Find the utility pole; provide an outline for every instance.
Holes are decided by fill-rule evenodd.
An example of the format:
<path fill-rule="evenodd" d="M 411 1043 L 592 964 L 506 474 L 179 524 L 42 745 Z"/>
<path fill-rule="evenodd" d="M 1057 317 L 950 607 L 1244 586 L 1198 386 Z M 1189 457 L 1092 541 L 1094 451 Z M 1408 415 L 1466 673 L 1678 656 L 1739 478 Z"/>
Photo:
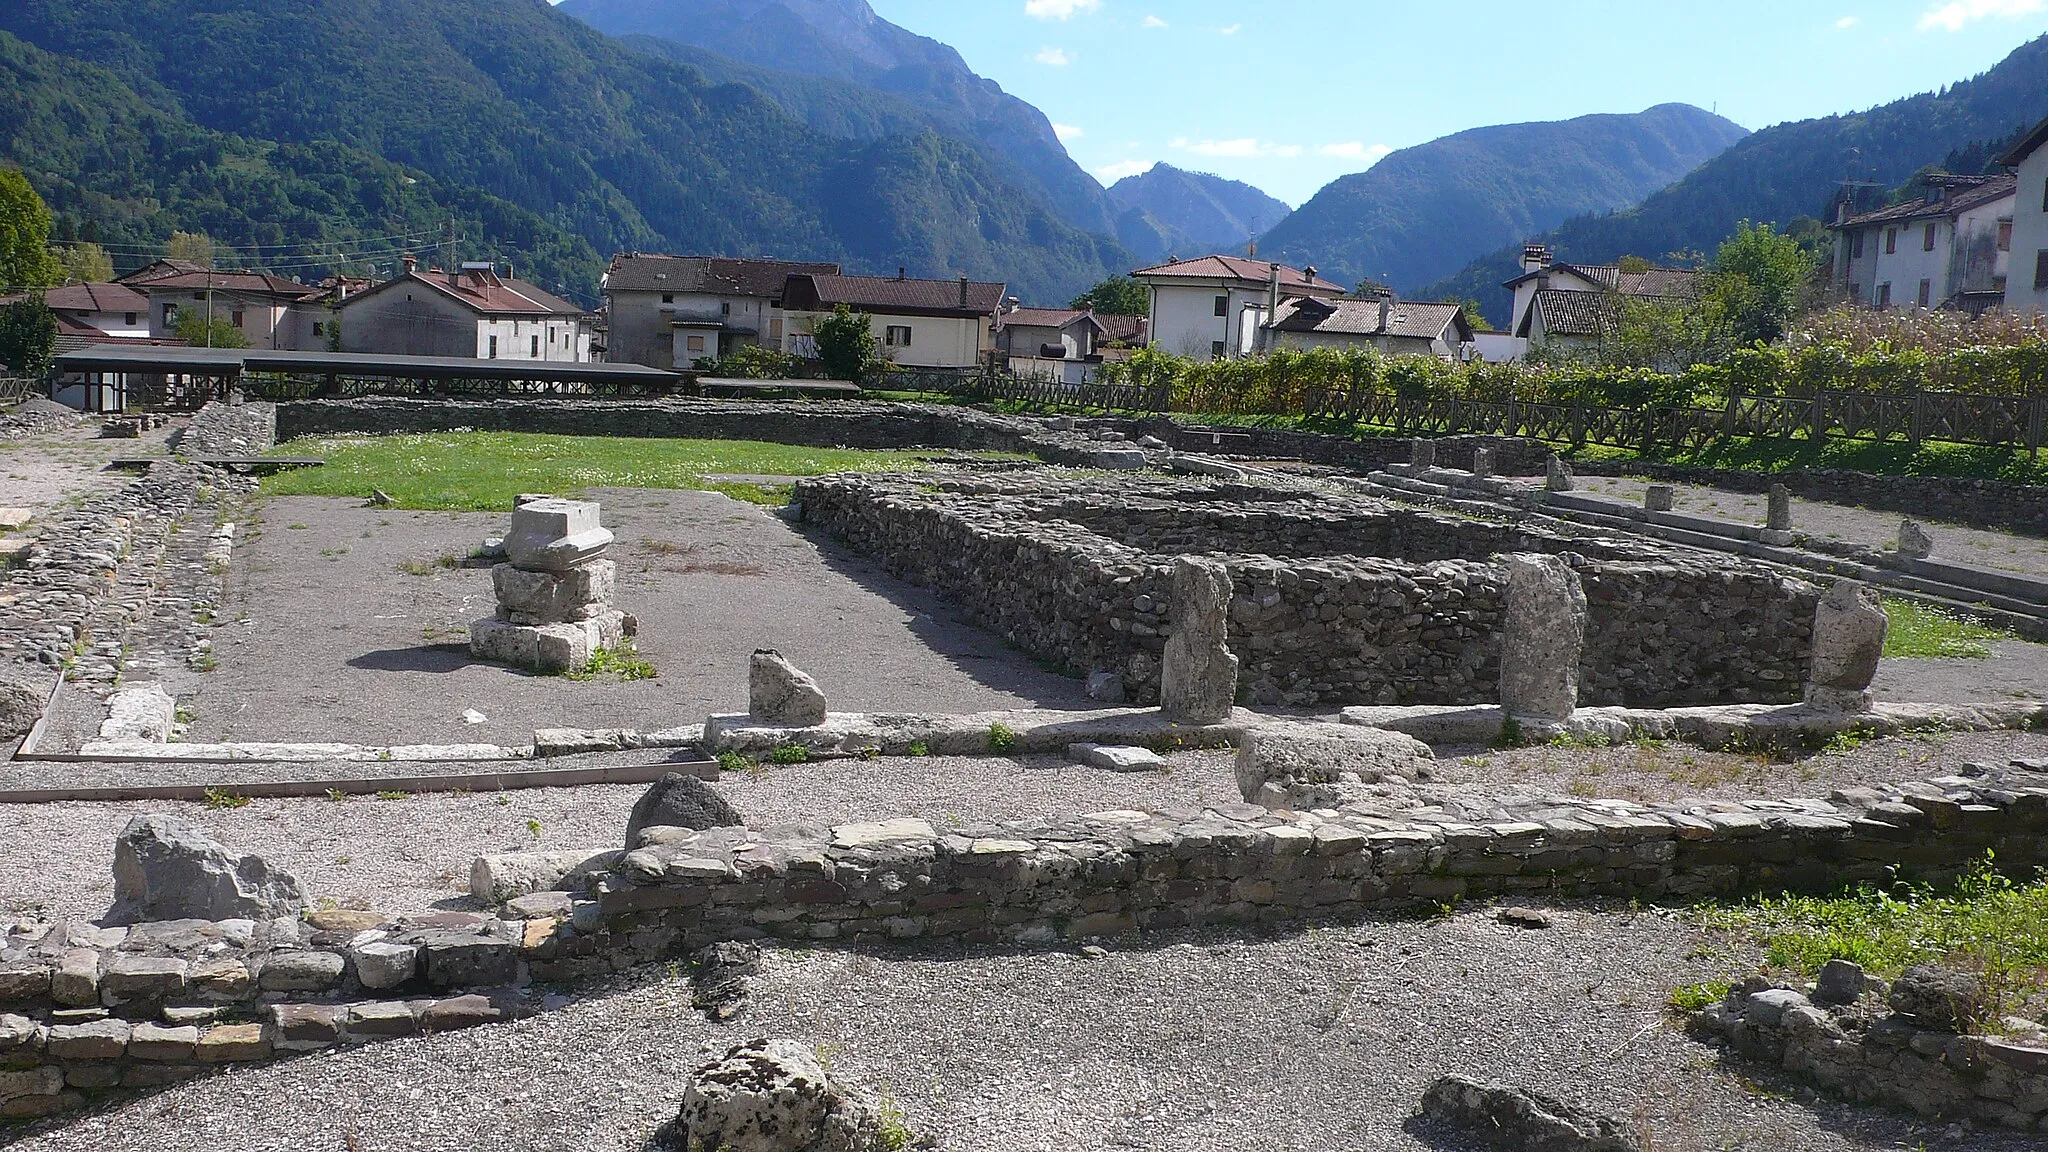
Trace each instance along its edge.
<path fill-rule="evenodd" d="M 456 254 L 455 247 L 456 241 L 455 221 L 452 216 L 445 221 L 442 240 L 444 273 L 451 275 L 455 272 L 456 266 L 455 258 Z"/>

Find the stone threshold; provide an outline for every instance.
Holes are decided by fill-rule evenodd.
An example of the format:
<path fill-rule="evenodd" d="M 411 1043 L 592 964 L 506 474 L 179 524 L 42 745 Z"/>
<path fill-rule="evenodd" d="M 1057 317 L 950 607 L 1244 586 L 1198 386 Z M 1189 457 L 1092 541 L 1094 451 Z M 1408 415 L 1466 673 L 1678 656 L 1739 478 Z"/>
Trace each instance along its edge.
<path fill-rule="evenodd" d="M 641 765 L 570 768 L 548 768 L 385 776 L 319 776 L 308 778 L 252 779 L 223 774 L 216 779 L 198 779 L 164 784 L 148 763 L 124 759 L 114 764 L 131 770 L 110 772 L 108 782 L 94 785 L 54 784 L 47 786 L 0 787 L 0 804 L 128 800 L 204 801 L 210 793 L 256 798 L 297 798 L 342 795 L 372 795 L 383 792 L 487 792 L 616 784 L 648 784 L 674 772 L 715 781 L 719 770 L 715 760 L 670 761 Z"/>
<path fill-rule="evenodd" d="M 1543 740 L 1562 735 L 1623 742 L 1635 739 L 1680 739 L 1712 750 L 1743 743 L 1771 746 L 1820 742 L 1847 731 L 1874 738 L 1915 731 L 2033 730 L 2048 725 L 2048 707 L 2037 702 L 2005 701 L 1967 704 L 1879 703 L 1861 712 L 1831 711 L 1807 705 L 1738 704 L 1657 709 L 1606 707 L 1576 709 L 1568 720 L 1515 717 L 1524 739 Z M 1364 706 L 1343 709 L 1341 723 L 1401 732 L 1431 744 L 1462 745 L 1489 744 L 1499 737 L 1509 714 L 1499 705 L 1473 706 Z"/>
<path fill-rule="evenodd" d="M 1238 707 L 1224 720 L 1208 723 L 1176 719 L 1154 707 L 1072 711 L 1033 709 L 954 714 L 829 713 L 823 725 L 776 726 L 743 714 L 713 715 L 702 730 L 706 752 L 726 751 L 765 755 L 780 747 L 799 746 L 818 755 L 904 755 L 921 745 L 924 754 L 950 756 L 1003 755 L 1065 751 L 1071 744 L 1138 745 L 1166 751 L 1238 745 L 1246 729 L 1271 719 Z"/>

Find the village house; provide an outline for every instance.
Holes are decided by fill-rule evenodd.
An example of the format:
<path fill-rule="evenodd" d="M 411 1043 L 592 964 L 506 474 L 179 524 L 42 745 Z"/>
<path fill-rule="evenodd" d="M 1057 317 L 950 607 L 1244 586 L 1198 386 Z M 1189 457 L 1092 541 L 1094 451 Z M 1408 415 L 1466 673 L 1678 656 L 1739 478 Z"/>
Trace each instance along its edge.
<path fill-rule="evenodd" d="M 219 271 L 190 262 L 162 259 L 117 279 L 117 283 L 145 297 L 148 337 L 161 340 L 177 338 L 178 323 L 187 312 L 194 312 L 228 322 L 240 331 L 250 347 L 274 351 L 315 350 L 327 347 L 326 325 L 331 321 L 320 289 L 269 274 L 245 271 Z"/>
<path fill-rule="evenodd" d="M 614 256 L 600 288 L 608 325 L 607 358 L 614 363 L 635 363 L 663 369 L 689 369 L 699 360 L 729 355 L 743 344 L 779 349 L 785 344 L 783 294 L 791 276 L 805 274 L 837 275 L 842 270 L 837 263 L 624 253 Z"/>
<path fill-rule="evenodd" d="M 1250 355 L 1259 348 L 1261 328 L 1283 303 L 1304 298 L 1336 299 L 1345 295 L 1344 287 L 1318 278 L 1315 268 L 1297 269 L 1248 257 L 1213 255 L 1132 271 L 1131 277 L 1150 288 L 1149 338 L 1154 347 L 1201 361 Z"/>
<path fill-rule="evenodd" d="M 1957 308 L 1979 313 L 2004 301 L 2013 236 L 2017 179 L 2013 176 L 1936 176 L 1929 177 L 1923 197 L 1866 213 L 1850 214 L 1845 201 L 1832 228 L 1837 234 L 1832 286 L 1854 304 L 1880 309 L 1896 307 Z"/>
<path fill-rule="evenodd" d="M 1469 357 L 1475 334 L 1461 304 L 1405 301 L 1388 295 L 1364 300 L 1330 300 L 1312 296 L 1283 302 L 1271 321 L 1262 328 L 1264 350 L 1369 349 L 1386 356 L 1427 355 L 1449 360 Z"/>
<path fill-rule="evenodd" d="M 1050 309 L 1018 307 L 1014 298 L 998 319 L 995 343 L 1010 371 L 1021 376 L 1056 379 L 1071 383 L 1084 383 L 1093 379 L 1094 369 L 1101 362 L 1097 349 L 1104 341 L 1105 329 L 1089 309 Z"/>
<path fill-rule="evenodd" d="M 89 344 L 131 340 L 146 341 L 151 339 L 148 296 L 120 283 L 70 284 L 44 292 L 44 302 L 56 319 L 58 329 L 56 352 L 70 351 Z M 24 294 L 0 297 L 0 307 L 24 300 Z"/>
<path fill-rule="evenodd" d="M 2007 309 L 2018 313 L 2048 312 L 2048 119 L 2043 120 L 2000 160 L 2003 165 L 2014 171 L 2015 197 L 2008 246 L 2016 255 L 2016 263 L 2007 279 L 2004 303 Z"/>
<path fill-rule="evenodd" d="M 408 256 L 403 275 L 340 300 L 334 308 L 340 327 L 339 351 L 396 355 L 582 363 L 592 361 L 596 316 L 523 280 L 500 275 L 490 263 L 466 263 L 450 273 L 435 268 L 422 273 Z"/>
<path fill-rule="evenodd" d="M 1699 271 L 1656 267 L 1625 267 L 1620 264 L 1590 265 L 1554 262 L 1548 245 L 1530 244 L 1524 247 L 1521 275 L 1503 285 L 1514 294 L 1509 333 L 1530 348 L 1551 345 L 1591 347 L 1613 334 L 1628 300 L 1681 306 L 1698 298 Z"/>
<path fill-rule="evenodd" d="M 902 367 L 965 369 L 977 367 L 996 352 L 995 335 L 999 313 L 1006 298 L 1006 284 L 970 281 L 965 275 L 954 281 L 909 278 L 903 269 L 895 278 L 813 274 L 790 275 L 782 297 L 786 317 L 784 351 L 807 358 L 816 358 L 815 323 L 841 305 L 868 316 L 882 357 Z"/>

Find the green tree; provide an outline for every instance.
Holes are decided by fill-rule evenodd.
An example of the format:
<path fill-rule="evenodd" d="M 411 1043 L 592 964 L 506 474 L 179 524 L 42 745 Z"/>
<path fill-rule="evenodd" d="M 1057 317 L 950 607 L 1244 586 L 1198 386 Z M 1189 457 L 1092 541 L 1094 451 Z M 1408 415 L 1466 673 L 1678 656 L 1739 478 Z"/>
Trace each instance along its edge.
<path fill-rule="evenodd" d="M 1101 281 L 1071 302 L 1070 307 L 1078 309 L 1092 308 L 1097 314 L 1144 316 L 1150 313 L 1150 291 L 1147 286 L 1127 276 L 1116 276 Z"/>
<path fill-rule="evenodd" d="M 1475 332 L 1492 332 L 1493 327 L 1483 314 L 1483 307 L 1479 301 L 1468 297 L 1463 298 L 1451 297 L 1442 302 L 1460 305 L 1464 310 L 1467 321 Z"/>
<path fill-rule="evenodd" d="M 0 360 L 13 374 L 40 375 L 48 366 L 53 353 L 57 334 L 56 318 L 46 304 L 40 292 L 32 292 L 23 298 L 0 308 Z"/>
<path fill-rule="evenodd" d="M 114 279 L 115 273 L 110 253 L 100 244 L 82 241 L 54 248 L 53 253 L 61 268 L 63 281 L 67 284 L 105 283 Z"/>
<path fill-rule="evenodd" d="M 215 243 L 206 233 L 175 231 L 167 246 L 167 258 L 196 264 L 206 268 L 213 268 L 215 259 Z"/>
<path fill-rule="evenodd" d="M 1708 276 L 1703 302 L 1725 328 L 1736 346 L 1775 342 L 1781 339 L 1799 309 L 1816 271 L 1815 256 L 1791 236 L 1779 233 L 1769 224 L 1744 221 L 1720 246 Z"/>
<path fill-rule="evenodd" d="M 878 357 L 878 345 L 867 314 L 854 312 L 843 303 L 836 306 L 832 314 L 817 321 L 813 330 L 819 356 L 831 378 L 856 382 L 863 380 Z"/>
<path fill-rule="evenodd" d="M 195 347 L 228 348 L 246 348 L 251 346 L 247 336 L 227 318 L 216 313 L 211 316 L 202 308 L 181 310 L 174 331 L 176 337 Z"/>
<path fill-rule="evenodd" d="M 61 271 L 48 248 L 52 218 L 50 211 L 19 169 L 0 169 L 0 289 L 9 290 L 49 286 L 57 282 Z"/>

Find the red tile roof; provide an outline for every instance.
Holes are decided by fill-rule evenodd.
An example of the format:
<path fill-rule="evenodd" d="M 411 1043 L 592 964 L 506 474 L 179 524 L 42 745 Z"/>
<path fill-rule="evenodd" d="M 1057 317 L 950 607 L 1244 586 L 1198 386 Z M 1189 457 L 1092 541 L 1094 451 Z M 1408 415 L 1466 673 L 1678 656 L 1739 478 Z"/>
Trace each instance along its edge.
<path fill-rule="evenodd" d="M 1187 279 L 1236 281 L 1248 286 L 1264 286 L 1269 284 L 1274 262 L 1254 258 L 1223 255 L 1211 255 L 1189 260 L 1182 260 L 1133 271 L 1130 276 L 1139 279 Z M 1342 295 L 1346 290 L 1342 286 L 1311 276 L 1306 271 L 1279 264 L 1282 292 L 1317 295 Z"/>
<path fill-rule="evenodd" d="M 120 283 L 101 283 L 72 285 L 47 290 L 44 301 L 54 311 L 113 313 L 143 312 L 148 310 L 149 301 L 146 295 Z"/>
<path fill-rule="evenodd" d="M 1103 340 L 1130 346 L 1143 346 L 1148 342 L 1149 330 L 1149 318 L 1144 316 L 1109 314 L 1095 314 L 1095 319 L 1103 327 Z"/>
<path fill-rule="evenodd" d="M 1030 327 L 1063 328 L 1084 318 L 1092 318 L 1088 309 L 1051 309 L 1022 307 L 1003 313 L 999 318 L 1002 327 Z"/>
<path fill-rule="evenodd" d="M 1457 320 L 1462 306 L 1457 304 L 1413 301 L 1389 301 L 1383 324 L 1380 300 L 1299 300 L 1283 303 L 1270 327 L 1281 332 L 1435 340 L 1446 337 L 1446 329 L 1452 329 L 1447 339 L 1454 344 L 1469 335 L 1469 325 L 1459 332 Z"/>
<path fill-rule="evenodd" d="M 288 300 L 303 300 L 319 295 L 319 289 L 294 281 L 262 273 L 213 271 L 200 270 L 179 272 L 153 277 L 140 282 L 128 281 L 148 291 L 167 290 L 202 292 L 208 290 L 267 296 Z"/>
<path fill-rule="evenodd" d="M 780 299 L 790 275 L 814 274 L 837 275 L 842 271 L 838 263 L 625 253 L 614 256 L 604 281 L 608 290 L 715 294 Z"/>
<path fill-rule="evenodd" d="M 440 271 L 415 271 L 382 283 L 364 292 L 349 296 L 343 303 L 344 307 L 401 284 L 415 285 L 431 289 L 482 315 L 545 316 L 583 317 L 586 311 L 529 283 L 516 279 L 502 278 L 487 269 L 460 270 L 452 276 Z"/>
<path fill-rule="evenodd" d="M 1830 226 L 1840 231 L 1892 222 L 1954 218 L 1967 211 L 2015 194 L 2017 190 L 2017 175 L 2008 174 L 1992 177 L 1976 183 L 1951 185 L 1941 200 L 1933 202 L 1918 199 L 1850 217 Z"/>

